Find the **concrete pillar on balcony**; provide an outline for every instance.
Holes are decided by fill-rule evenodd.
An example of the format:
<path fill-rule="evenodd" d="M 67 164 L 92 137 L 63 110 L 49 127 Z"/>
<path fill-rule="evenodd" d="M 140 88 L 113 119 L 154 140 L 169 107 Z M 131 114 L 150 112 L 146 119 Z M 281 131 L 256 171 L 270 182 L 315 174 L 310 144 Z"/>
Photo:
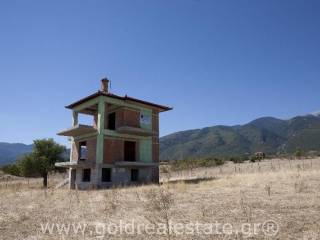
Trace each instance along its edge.
<path fill-rule="evenodd" d="M 76 126 L 78 123 L 78 112 L 74 111 L 72 111 L 72 126 Z"/>
<path fill-rule="evenodd" d="M 74 189 L 75 185 L 75 178 L 76 170 L 72 170 L 72 168 L 69 168 L 69 187 L 70 189 Z M 70 137 L 70 162 L 74 161 L 73 160 L 73 154 L 74 148 L 73 146 L 75 142 L 73 137 Z M 78 123 L 78 112 L 77 112 L 73 110 L 72 113 L 72 126 L 76 126 Z"/>

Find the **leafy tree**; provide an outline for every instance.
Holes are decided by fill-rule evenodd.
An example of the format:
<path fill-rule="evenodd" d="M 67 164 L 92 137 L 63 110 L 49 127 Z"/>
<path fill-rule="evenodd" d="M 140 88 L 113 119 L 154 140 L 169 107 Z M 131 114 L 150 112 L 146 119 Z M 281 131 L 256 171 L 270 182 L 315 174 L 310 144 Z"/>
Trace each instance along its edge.
<path fill-rule="evenodd" d="M 20 170 L 17 165 L 13 164 L 12 165 L 8 165 L 1 167 L 1 170 L 5 173 L 16 176 L 20 176 Z"/>
<path fill-rule="evenodd" d="M 38 140 L 34 140 L 33 145 L 34 145 L 33 152 L 24 156 L 19 162 L 20 170 L 22 175 L 26 177 L 37 176 L 41 176 L 43 179 L 43 187 L 47 187 L 47 183 L 48 173 L 55 168 L 54 164 L 64 160 L 62 156 L 63 152 L 65 151 L 65 147 L 57 143 L 52 139 L 42 139 Z"/>
<path fill-rule="evenodd" d="M 17 165 L 19 169 L 21 175 L 25 177 L 37 177 L 38 175 L 36 171 L 35 162 L 32 154 L 28 154 L 24 156 L 19 160 L 18 159 Z"/>

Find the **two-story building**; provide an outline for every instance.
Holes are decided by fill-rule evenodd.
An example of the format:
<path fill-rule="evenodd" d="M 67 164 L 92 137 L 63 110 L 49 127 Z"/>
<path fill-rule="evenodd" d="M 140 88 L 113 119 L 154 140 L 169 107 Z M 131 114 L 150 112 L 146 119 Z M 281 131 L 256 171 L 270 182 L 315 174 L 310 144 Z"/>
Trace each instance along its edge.
<path fill-rule="evenodd" d="M 69 168 L 69 178 L 70 188 L 73 189 L 77 186 L 80 190 L 92 187 L 105 187 L 122 184 L 159 182 L 159 113 L 166 111 L 173 109 L 172 108 L 133 98 L 128 96 L 119 96 L 108 92 L 109 80 L 103 79 L 101 82 L 101 90 L 91 95 L 71 104 L 65 107 L 72 110 L 72 127 L 57 134 L 63 136 L 68 136 L 71 142 L 70 162 L 57 163 L 56 166 Z M 92 125 L 79 124 L 78 120 L 79 114 L 84 114 L 92 116 Z"/>

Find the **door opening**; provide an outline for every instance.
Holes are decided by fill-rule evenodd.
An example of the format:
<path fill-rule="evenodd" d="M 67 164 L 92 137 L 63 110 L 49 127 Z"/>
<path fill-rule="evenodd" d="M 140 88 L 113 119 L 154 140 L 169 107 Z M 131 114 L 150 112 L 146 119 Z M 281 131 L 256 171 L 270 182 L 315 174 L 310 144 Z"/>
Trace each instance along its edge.
<path fill-rule="evenodd" d="M 124 144 L 124 161 L 130 161 L 132 162 L 136 161 L 136 142 L 132 141 L 125 141 Z"/>
<path fill-rule="evenodd" d="M 108 116 L 108 129 L 111 130 L 115 130 L 115 129 L 116 113 L 114 112 L 115 113 L 110 113 Z"/>
<path fill-rule="evenodd" d="M 131 181 L 133 182 L 137 182 L 139 178 L 139 170 L 137 169 L 131 169 Z"/>

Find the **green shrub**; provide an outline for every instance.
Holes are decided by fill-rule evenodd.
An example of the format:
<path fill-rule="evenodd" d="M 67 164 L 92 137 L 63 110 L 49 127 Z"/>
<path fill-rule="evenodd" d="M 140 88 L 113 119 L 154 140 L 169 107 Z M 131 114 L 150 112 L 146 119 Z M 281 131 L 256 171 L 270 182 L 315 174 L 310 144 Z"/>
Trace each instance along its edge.
<path fill-rule="evenodd" d="M 178 160 L 172 161 L 170 162 L 171 168 L 171 169 L 175 171 L 179 170 L 194 169 L 194 168 L 207 167 L 219 166 L 223 165 L 225 161 L 223 159 L 213 158 L 206 158 L 204 159 L 194 159 Z"/>
<path fill-rule="evenodd" d="M 248 160 L 244 157 L 230 157 L 232 158 L 228 159 L 234 163 L 242 163 L 246 160 Z"/>
<path fill-rule="evenodd" d="M 4 173 L 16 176 L 20 176 L 21 174 L 20 170 L 18 166 L 14 164 L 10 165 L 8 165 L 1 167 L 1 169 Z"/>
<path fill-rule="evenodd" d="M 225 162 L 223 159 L 219 159 L 215 158 L 214 160 L 217 166 L 223 165 Z"/>
<path fill-rule="evenodd" d="M 302 149 L 297 149 L 295 153 L 295 156 L 299 158 L 300 158 L 305 155 L 304 154 L 304 153 Z"/>

